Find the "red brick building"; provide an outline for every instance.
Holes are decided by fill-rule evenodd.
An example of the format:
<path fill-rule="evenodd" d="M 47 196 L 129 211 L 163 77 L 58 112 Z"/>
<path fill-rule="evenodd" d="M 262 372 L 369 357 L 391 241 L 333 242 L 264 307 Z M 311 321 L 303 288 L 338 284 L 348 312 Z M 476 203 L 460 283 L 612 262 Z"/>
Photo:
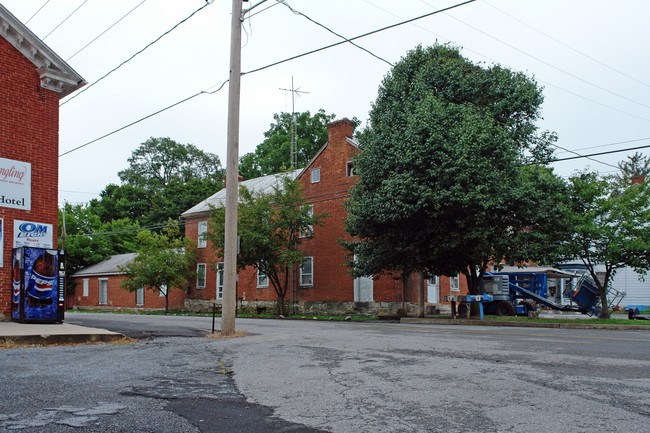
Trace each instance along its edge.
<path fill-rule="evenodd" d="M 408 283 L 405 290 L 399 275 L 381 277 L 374 280 L 370 278 L 352 278 L 346 265 L 345 252 L 337 240 L 349 238 L 344 229 L 346 213 L 344 206 L 350 187 L 357 181 L 351 159 L 360 151 L 353 137 L 354 123 L 345 118 L 328 124 L 328 141 L 305 168 L 284 174 L 267 176 L 241 182 L 248 188 L 257 192 L 269 191 L 283 176 L 289 176 L 301 183 L 306 202 L 312 206 L 315 213 L 327 213 L 323 226 L 314 227 L 314 238 L 305 239 L 301 246 L 305 260 L 290 278 L 291 284 L 286 299 L 301 312 L 310 313 L 325 311 L 346 313 L 361 309 L 383 313 L 395 312 L 404 302 L 410 311 L 415 311 L 418 301 L 415 277 Z M 220 259 L 212 257 L 212 251 L 207 241 L 200 239 L 199 235 L 207 230 L 210 206 L 222 206 L 225 201 L 225 188 L 182 214 L 186 222 L 186 236 L 198 241 L 199 261 L 198 270 L 201 276 L 191 287 L 186 306 L 191 309 L 199 309 L 222 297 L 223 282 Z M 250 267 L 241 271 L 238 278 L 237 297 L 244 304 L 265 304 L 277 299 L 273 289 L 264 275 L 258 275 L 256 268 Z M 426 301 L 431 304 L 438 304 L 444 295 L 466 293 L 465 278 L 440 277 L 429 281 Z"/>
<path fill-rule="evenodd" d="M 10 315 L 11 287 L 11 258 L 15 220 L 26 221 L 49 225 L 53 228 L 53 247 L 56 248 L 56 238 L 58 215 L 59 100 L 86 84 L 82 77 L 0 4 L 0 220 L 0 238 L 2 244 L 0 250 L 0 320 L 7 320 Z"/>
<path fill-rule="evenodd" d="M 134 252 L 128 254 L 114 255 L 108 260 L 84 268 L 73 275 L 75 286 L 71 306 L 75 309 L 111 310 L 120 309 L 148 310 L 165 308 L 165 294 L 150 290 L 141 289 L 135 292 L 129 292 L 119 286 L 125 278 L 124 272 L 119 269 L 131 262 L 135 256 Z M 169 309 L 184 307 L 185 291 L 173 287 L 169 292 Z"/>

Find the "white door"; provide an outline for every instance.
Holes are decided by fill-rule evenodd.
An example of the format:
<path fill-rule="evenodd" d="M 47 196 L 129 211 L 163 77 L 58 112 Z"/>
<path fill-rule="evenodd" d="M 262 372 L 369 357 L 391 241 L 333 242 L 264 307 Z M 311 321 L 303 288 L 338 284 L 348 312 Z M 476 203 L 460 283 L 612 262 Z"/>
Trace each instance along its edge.
<path fill-rule="evenodd" d="M 360 277 L 354 279 L 354 302 L 373 302 L 373 281 L 371 277 Z M 353 259 L 356 261 L 356 254 Z"/>
<path fill-rule="evenodd" d="M 371 277 L 362 277 L 354 279 L 354 302 L 373 302 L 373 281 Z"/>
<path fill-rule="evenodd" d="M 439 294 L 439 276 L 429 277 L 427 284 L 427 303 L 440 303 Z"/>

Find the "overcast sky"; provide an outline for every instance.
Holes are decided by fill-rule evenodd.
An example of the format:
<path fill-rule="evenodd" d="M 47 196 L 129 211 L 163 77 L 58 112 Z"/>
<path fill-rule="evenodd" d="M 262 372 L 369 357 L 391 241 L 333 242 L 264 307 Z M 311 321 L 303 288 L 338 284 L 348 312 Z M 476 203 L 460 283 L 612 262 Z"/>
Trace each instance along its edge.
<path fill-rule="evenodd" d="M 540 128 L 557 132 L 559 146 L 584 154 L 650 145 L 650 58 L 648 54 L 650 1 L 557 0 L 533 1 L 503 0 L 481 0 L 355 41 L 392 64 L 416 45 L 452 42 L 462 47 L 462 54 L 476 63 L 499 64 L 534 77 L 544 89 L 545 100 Z M 60 107 L 60 150 L 61 154 L 204 90 L 214 90 L 228 78 L 231 0 L 216 0 L 105 79 Z M 204 0 L 61 0 L 0 0 L 23 24 L 45 5 L 26 25 L 91 84 L 205 4 Z M 296 111 L 324 109 L 328 113 L 366 121 L 377 90 L 390 65 L 347 43 L 242 77 L 240 154 L 252 151 L 260 143 L 276 112 L 291 111 L 291 94 L 279 89 L 291 87 L 292 76 L 296 87 L 305 93 L 296 99 Z M 60 158 L 59 202 L 80 203 L 95 198 L 108 183 L 119 183 L 117 172 L 127 167 L 131 152 L 150 137 L 168 137 L 218 155 L 225 165 L 228 86 L 213 94 L 204 94 Z M 243 26 L 242 71 L 250 71 L 299 54 L 340 41 L 338 37 L 282 5 L 270 0 L 255 8 Z M 458 2 L 438 0 L 286 0 L 290 6 L 341 35 L 349 38 L 453 5 Z M 562 177 L 587 167 L 605 173 L 615 172 L 616 163 L 635 151 L 594 157 L 598 162 L 584 158 L 552 164 Z M 78 51 L 137 5 L 134 11 L 82 51 Z M 558 158 L 573 156 L 559 149 Z M 67 17 L 82 4 L 80 8 L 52 32 Z M 244 8 L 259 2 L 252 0 Z"/>

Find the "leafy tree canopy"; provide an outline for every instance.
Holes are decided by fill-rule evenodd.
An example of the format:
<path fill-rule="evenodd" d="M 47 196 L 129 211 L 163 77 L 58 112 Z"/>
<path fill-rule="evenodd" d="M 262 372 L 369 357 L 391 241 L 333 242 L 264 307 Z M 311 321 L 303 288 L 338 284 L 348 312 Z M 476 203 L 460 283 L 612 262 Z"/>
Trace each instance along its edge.
<path fill-rule="evenodd" d="M 297 249 L 303 240 L 313 236 L 312 228 L 324 218 L 324 214 L 313 214 L 312 208 L 304 202 L 300 184 L 285 176 L 270 194 L 255 193 L 244 187 L 240 187 L 240 200 L 238 210 L 238 233 L 240 237 L 240 249 L 237 262 L 240 269 L 250 266 L 256 266 L 260 272 L 267 276 L 278 297 L 278 314 L 285 314 L 284 299 L 289 286 L 289 277 L 292 267 L 300 265 L 303 260 L 303 253 Z M 223 257 L 225 233 L 225 208 L 213 208 L 207 237 L 211 244 L 216 256 Z"/>
<path fill-rule="evenodd" d="M 165 296 L 165 311 L 168 312 L 169 306 L 169 294 L 171 289 L 176 288 L 184 291 L 189 280 L 196 277 L 196 249 L 189 239 L 182 237 L 179 228 L 171 222 L 158 233 L 148 230 L 140 231 L 137 236 L 138 246 L 135 260 L 122 268 L 125 273 L 125 278 L 121 284 L 122 288 L 133 291 L 143 288 L 161 293 Z"/>
<path fill-rule="evenodd" d="M 521 229 L 548 228 L 553 225 L 540 219 L 544 216 L 550 217 L 561 212 L 547 197 L 561 197 L 562 183 L 549 171 L 524 165 L 547 162 L 551 155 L 549 147 L 556 135 L 547 132 L 539 133 L 535 125 L 543 98 L 537 84 L 527 76 L 498 66 L 483 68 L 462 57 L 458 49 L 450 46 L 436 45 L 428 48 L 418 47 L 407 54 L 384 79 L 370 114 L 370 125 L 363 138 L 355 166 L 361 181 L 351 192 L 348 209 L 347 231 L 359 239 L 349 246 L 364 266 L 362 273 L 373 274 L 387 268 L 406 271 L 421 270 L 431 274 L 453 275 L 461 271 L 467 276 L 470 292 L 476 293 L 479 281 L 490 262 L 500 262 L 505 254 L 521 260 L 523 253 L 510 247 Z M 527 197 L 531 193 L 544 202 L 545 214 L 536 214 Z M 535 193 L 543 187 L 553 188 L 550 194 Z"/>
<path fill-rule="evenodd" d="M 622 192 L 618 192 L 619 186 L 615 180 L 599 177 L 596 173 L 584 172 L 570 178 L 569 196 L 570 210 L 568 217 L 568 225 L 572 230 L 560 245 L 561 249 L 555 260 L 560 263 L 578 259 L 585 265 L 599 289 L 602 306 L 608 305 L 607 290 L 616 271 L 622 267 L 628 266 L 644 275 L 650 268 L 650 190 L 647 184 L 637 184 L 629 186 Z M 602 281 L 597 277 L 596 270 L 597 265 L 603 265 L 605 270 Z M 609 313 L 606 307 L 603 310 L 603 317 L 608 318 Z"/>

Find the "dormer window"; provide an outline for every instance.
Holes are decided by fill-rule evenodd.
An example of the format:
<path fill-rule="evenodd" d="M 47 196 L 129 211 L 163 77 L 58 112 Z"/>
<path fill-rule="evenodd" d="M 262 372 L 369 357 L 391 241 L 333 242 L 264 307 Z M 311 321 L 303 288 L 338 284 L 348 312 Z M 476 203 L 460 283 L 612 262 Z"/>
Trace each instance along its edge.
<path fill-rule="evenodd" d="M 352 161 L 348 161 L 346 165 L 346 171 L 347 177 L 356 176 L 356 174 L 353 163 Z"/>
<path fill-rule="evenodd" d="M 311 169 L 310 174 L 311 183 L 316 183 L 320 182 L 320 167 L 316 168 Z"/>

